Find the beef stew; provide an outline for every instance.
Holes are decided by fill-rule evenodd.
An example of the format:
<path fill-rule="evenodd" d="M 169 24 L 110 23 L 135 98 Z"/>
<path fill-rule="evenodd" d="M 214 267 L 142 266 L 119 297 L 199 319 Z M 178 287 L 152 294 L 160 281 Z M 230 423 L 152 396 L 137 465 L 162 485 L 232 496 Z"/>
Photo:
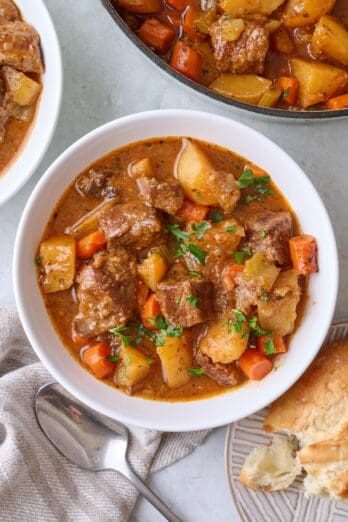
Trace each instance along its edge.
<path fill-rule="evenodd" d="M 346 0 L 275 0 L 271 1 L 229 0 L 212 0 L 200 2 L 196 0 L 112 0 L 114 7 L 130 28 L 147 46 L 163 58 L 176 71 L 222 95 L 242 102 L 264 107 L 291 110 L 336 110 L 348 108 L 348 6 Z"/>
<path fill-rule="evenodd" d="M 60 199 L 45 230 L 36 258 L 39 284 L 50 319 L 64 344 L 85 369 L 109 384 L 127 393 L 150 399 L 171 401 L 198 399 L 227 391 L 249 379 L 260 380 L 273 369 L 274 358 L 288 350 L 291 335 L 297 327 L 306 298 L 306 282 L 309 276 L 318 270 L 316 240 L 311 236 L 302 234 L 294 212 L 266 172 L 229 150 L 193 139 L 180 137 L 149 140 L 128 145 L 101 158 L 79 175 Z"/>

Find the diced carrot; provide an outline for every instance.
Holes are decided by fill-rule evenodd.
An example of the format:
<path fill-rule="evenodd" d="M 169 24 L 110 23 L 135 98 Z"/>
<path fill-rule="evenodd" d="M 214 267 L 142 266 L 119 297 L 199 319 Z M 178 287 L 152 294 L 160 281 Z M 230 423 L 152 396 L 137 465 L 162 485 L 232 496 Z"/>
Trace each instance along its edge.
<path fill-rule="evenodd" d="M 173 49 L 170 64 L 174 69 L 195 81 L 199 79 L 201 73 L 203 61 L 202 56 L 196 51 L 182 42 L 181 41 L 177 41 Z"/>
<path fill-rule="evenodd" d="M 191 222 L 197 223 L 205 219 L 209 211 L 209 207 L 191 201 L 186 199 L 183 204 L 181 208 L 178 210 L 176 215 L 186 221 Z"/>
<path fill-rule="evenodd" d="M 289 105 L 294 105 L 297 99 L 298 90 L 299 88 L 299 84 L 296 78 L 292 77 L 281 76 L 276 79 L 276 86 L 280 88 L 283 93 L 282 97 L 283 101 Z"/>
<path fill-rule="evenodd" d="M 224 289 L 228 291 L 232 291 L 234 289 L 236 276 L 244 270 L 244 265 L 242 264 L 230 263 L 223 269 L 222 274 L 222 282 Z"/>
<path fill-rule="evenodd" d="M 90 257 L 95 253 L 100 250 L 104 247 L 106 243 L 106 239 L 104 233 L 98 230 L 98 231 L 90 233 L 90 234 L 84 237 L 77 242 L 76 252 L 77 256 L 81 258 L 86 259 Z"/>
<path fill-rule="evenodd" d="M 273 367 L 272 360 L 262 354 L 257 350 L 248 348 L 241 356 L 238 360 L 239 366 L 247 377 L 251 380 L 261 380 L 271 371 Z"/>
<path fill-rule="evenodd" d="M 83 352 L 83 361 L 87 364 L 97 377 L 101 379 L 106 377 L 114 371 L 115 367 L 113 363 L 106 358 L 110 355 L 110 348 L 106 342 L 100 341 L 88 348 Z"/>
<path fill-rule="evenodd" d="M 151 294 L 147 299 L 142 309 L 141 314 L 142 321 L 144 326 L 149 329 L 154 330 L 158 330 L 158 328 L 153 322 L 160 313 L 160 306 L 155 296 L 155 294 Z"/>
<path fill-rule="evenodd" d="M 290 253 L 293 266 L 296 272 L 301 275 L 307 275 L 318 271 L 317 254 L 317 244 L 316 240 L 313 236 L 309 235 L 300 235 L 294 237 L 289 240 Z"/>
<path fill-rule="evenodd" d="M 198 13 L 197 9 L 192 6 L 189 6 L 184 15 L 183 27 L 183 31 L 185 35 L 189 37 L 191 39 L 193 39 L 197 37 L 197 32 L 194 25 L 195 21 L 197 17 Z"/>
<path fill-rule="evenodd" d="M 171 6 L 173 8 L 177 10 L 183 10 L 188 4 L 188 0 L 166 0 L 167 4 Z"/>
<path fill-rule="evenodd" d="M 149 289 L 145 283 L 141 280 L 140 279 L 136 295 L 136 305 L 139 311 L 142 310 L 143 307 L 148 297 L 149 291 Z"/>
<path fill-rule="evenodd" d="M 329 99 L 326 104 L 326 108 L 329 110 L 338 110 L 346 108 L 348 108 L 348 93 Z"/>
<path fill-rule="evenodd" d="M 169 49 L 175 36 L 175 33 L 173 29 L 167 25 L 161 22 L 155 18 L 147 18 L 143 23 L 139 31 L 139 36 L 141 40 L 152 48 L 159 53 L 162 54 L 166 53 Z"/>
<path fill-rule="evenodd" d="M 256 338 L 256 341 L 257 347 L 262 354 L 267 355 L 267 344 L 271 338 L 272 340 L 273 338 L 274 349 L 275 349 L 274 353 L 277 354 L 282 353 L 286 353 L 287 349 L 285 342 L 282 336 L 278 335 L 274 335 L 270 336 L 264 335 L 266 336 L 260 336 Z"/>

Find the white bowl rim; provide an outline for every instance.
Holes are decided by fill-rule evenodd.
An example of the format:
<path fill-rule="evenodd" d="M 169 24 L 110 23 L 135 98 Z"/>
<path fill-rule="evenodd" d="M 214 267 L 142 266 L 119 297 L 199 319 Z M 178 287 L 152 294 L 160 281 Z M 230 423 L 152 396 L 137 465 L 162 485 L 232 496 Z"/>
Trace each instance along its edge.
<path fill-rule="evenodd" d="M 257 131 L 232 119 L 201 111 L 173 109 L 142 112 L 123 117 L 105 124 L 91 131 L 69 147 L 57 158 L 42 176 L 31 195 L 23 212 L 16 235 L 13 262 L 13 278 L 15 298 L 20 318 L 26 334 L 35 352 L 55 379 L 73 395 L 96 411 L 127 424 L 164 431 L 186 431 L 206 429 L 228 424 L 262 409 L 281 395 L 299 378 L 315 357 L 326 337 L 335 309 L 339 276 L 337 246 L 331 223 L 325 207 L 319 195 L 310 180 L 290 156 L 272 141 Z M 194 118 L 206 123 L 212 118 L 214 125 L 228 125 L 235 130 L 248 132 L 249 136 L 262 141 L 283 157 L 297 173 L 303 186 L 312 193 L 313 199 L 320 210 L 320 222 L 325 226 L 327 246 L 330 256 L 330 286 L 329 297 L 324 306 L 325 318 L 315 330 L 316 337 L 315 348 L 301 357 L 301 363 L 286 380 L 280 382 L 277 391 L 264 397 L 262 393 L 256 393 L 256 401 L 244 407 L 243 411 L 236 414 L 228 409 L 214 418 L 214 409 L 208 406 L 215 404 L 220 406 L 220 401 L 239 393 L 249 386 L 262 388 L 269 377 L 258 383 L 250 383 L 240 389 L 197 401 L 171 402 L 149 401 L 135 397 L 127 398 L 131 401 L 140 401 L 146 411 L 146 405 L 151 403 L 160 414 L 146 418 L 147 413 L 140 418 L 135 417 L 127 412 L 105 406 L 93 393 L 82 393 L 78 386 L 53 366 L 47 352 L 38 340 L 36 332 L 32 328 L 25 302 L 26 298 L 22 282 L 24 276 L 21 272 L 23 242 L 26 234 L 27 222 L 33 206 L 45 191 L 53 174 L 80 149 L 85 148 L 97 138 L 101 138 L 103 134 L 123 126 L 131 126 L 136 122 L 149 125 L 156 117 L 169 121 L 171 117 Z M 207 406 L 211 410 L 202 419 L 196 420 L 191 413 Z M 185 418 L 179 421 L 175 419 L 178 404 Z M 107 388 L 107 386 L 91 376 L 92 380 Z M 75 172 L 71 175 L 71 180 L 79 174 Z M 161 136 L 172 135 L 164 132 Z M 59 197 L 67 187 L 64 186 Z M 273 376 L 279 372 L 272 372 Z M 95 387 L 91 381 L 91 388 Z M 165 410 L 160 405 L 165 405 Z"/>
<path fill-rule="evenodd" d="M 35 157 L 30 162 L 29 168 L 25 168 L 24 174 L 19 174 L 16 170 L 18 161 L 22 158 L 26 151 L 30 146 L 31 139 L 36 127 L 41 108 L 42 97 L 45 89 L 45 71 L 42 76 L 43 82 L 43 91 L 41 95 L 34 119 L 22 143 L 16 157 L 10 160 L 9 167 L 5 166 L 5 171 L 0 178 L 0 206 L 4 205 L 10 199 L 21 189 L 33 174 L 41 162 L 52 140 L 58 121 L 61 106 L 63 90 L 63 68 L 61 51 L 58 36 L 51 16 L 43 0 L 35 0 L 36 6 L 32 6 L 41 13 L 46 18 L 45 22 L 50 34 L 51 55 L 54 59 L 50 65 L 55 68 L 54 91 L 56 94 L 55 98 L 51 98 L 52 104 L 48 115 L 46 115 L 46 121 L 48 121 L 48 131 L 41 140 L 39 154 L 34 153 L 36 149 L 31 150 L 26 160 Z M 4 193 L 1 189 L 1 183 L 2 179 L 10 180 L 11 182 L 11 188 L 5 188 Z M 45 42 L 39 32 L 42 47 L 45 59 Z M 21 0 L 17 0 L 17 4 L 22 12 Z M 27 16 L 24 16 L 24 21 L 31 23 Z M 50 90 L 50 95 L 52 94 L 52 90 Z"/>

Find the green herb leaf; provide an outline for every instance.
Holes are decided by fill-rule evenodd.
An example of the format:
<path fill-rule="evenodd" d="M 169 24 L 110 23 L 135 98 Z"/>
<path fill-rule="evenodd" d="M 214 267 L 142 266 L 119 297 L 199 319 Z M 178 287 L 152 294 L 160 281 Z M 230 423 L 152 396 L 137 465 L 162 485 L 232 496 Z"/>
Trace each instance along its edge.
<path fill-rule="evenodd" d="M 211 217 L 214 222 L 219 222 L 223 221 L 223 215 L 218 210 L 214 209 L 213 209 L 211 213 Z"/>
<path fill-rule="evenodd" d="M 173 325 L 168 325 L 168 326 L 165 332 L 168 337 L 181 337 L 183 332 L 183 326 L 174 327 Z"/>
<path fill-rule="evenodd" d="M 179 239 L 184 240 L 188 240 L 189 238 L 189 233 L 185 232 L 186 231 L 181 230 L 178 224 L 170 225 L 172 224 L 167 224 L 167 228 L 173 235 Z"/>
<path fill-rule="evenodd" d="M 265 345 L 266 355 L 271 355 L 275 353 L 275 348 L 274 344 L 273 337 L 271 337 L 266 341 Z"/>
<path fill-rule="evenodd" d="M 151 366 L 154 362 L 154 360 L 152 358 L 148 357 L 146 358 L 148 359 L 146 359 L 149 366 Z"/>
<path fill-rule="evenodd" d="M 163 316 L 161 315 L 157 315 L 155 321 L 156 326 L 161 330 L 165 330 L 167 327 L 167 323 Z"/>
<path fill-rule="evenodd" d="M 196 257 L 198 261 L 202 264 L 204 264 L 207 253 L 199 247 L 197 245 L 189 243 L 191 244 L 188 245 L 188 249 L 191 254 Z"/>
<path fill-rule="evenodd" d="M 250 318 L 248 322 L 250 329 L 251 327 L 252 332 L 252 336 L 257 337 L 266 335 L 270 335 L 270 332 L 262 329 L 259 325 L 258 323 L 258 319 L 255 315 L 254 317 Z"/>
<path fill-rule="evenodd" d="M 204 278 L 203 277 L 203 273 L 202 275 L 200 272 L 193 270 L 190 271 L 190 275 L 191 275 L 200 279 Z"/>
<path fill-rule="evenodd" d="M 256 195 L 247 195 L 244 200 L 245 203 L 248 204 L 257 199 L 259 197 Z"/>
<path fill-rule="evenodd" d="M 265 302 L 269 302 L 271 299 L 270 295 L 265 291 L 262 291 L 261 296 L 260 295 L 261 300 Z"/>
<path fill-rule="evenodd" d="M 232 233 L 234 234 L 236 231 L 237 230 L 235 226 L 227 226 L 226 229 L 227 232 Z"/>
<path fill-rule="evenodd" d="M 206 373 L 204 369 L 202 368 L 187 368 L 187 370 L 191 375 L 198 376 L 202 375 Z"/>
<path fill-rule="evenodd" d="M 253 184 L 255 179 L 254 176 L 253 172 L 249 169 L 245 169 L 239 178 L 236 182 L 240 189 L 243 189 Z"/>
<path fill-rule="evenodd" d="M 122 170 L 122 167 L 119 159 L 117 158 L 114 163 L 113 165 L 116 170 Z"/>
<path fill-rule="evenodd" d="M 233 329 L 236 333 L 240 334 L 242 333 L 244 328 L 245 328 L 246 318 L 244 314 L 239 310 L 237 309 L 232 309 L 236 319 L 233 323 L 231 320 Z"/>
<path fill-rule="evenodd" d="M 228 319 L 226 322 L 227 329 L 227 333 L 230 334 L 232 334 L 233 323 L 231 319 Z"/>
<path fill-rule="evenodd" d="M 188 248 L 185 244 L 181 244 L 178 249 L 174 252 L 174 257 L 180 257 L 184 255 L 188 250 Z"/>
<path fill-rule="evenodd" d="M 156 346 L 163 346 L 165 345 L 165 341 L 163 337 L 164 336 L 160 334 L 156 334 L 154 338 L 154 342 Z"/>
<path fill-rule="evenodd" d="M 285 89 L 282 95 L 282 98 L 285 99 L 289 96 L 291 89 L 289 86 L 287 89 Z"/>
<path fill-rule="evenodd" d="M 262 238 L 265 238 L 267 235 L 267 231 L 264 229 L 262 229 L 260 234 Z"/>
<path fill-rule="evenodd" d="M 130 356 L 127 356 L 125 363 L 128 367 L 131 363 L 131 359 Z"/>
<path fill-rule="evenodd" d="M 243 264 L 244 261 L 246 257 L 248 257 L 252 255 L 252 253 L 250 249 L 243 249 L 243 250 L 235 252 L 234 254 L 234 258 L 237 264 Z"/>
<path fill-rule="evenodd" d="M 110 355 L 106 357 L 108 358 L 107 359 L 112 362 L 118 362 L 120 358 L 118 355 Z"/>
<path fill-rule="evenodd" d="M 128 346 L 132 340 L 130 335 L 126 335 L 127 332 L 128 334 L 128 328 L 124 326 L 120 326 L 107 330 L 111 333 L 117 337 L 119 337 L 125 346 Z"/>
<path fill-rule="evenodd" d="M 192 224 L 191 228 L 196 232 L 196 237 L 199 241 L 201 239 L 206 231 L 211 228 L 211 224 L 209 222 L 205 221 L 201 221 L 201 222 L 196 225 L 197 224 Z"/>
<path fill-rule="evenodd" d="M 35 263 L 37 266 L 41 266 L 42 264 L 40 256 L 36 256 L 34 262 L 35 260 Z"/>
<path fill-rule="evenodd" d="M 184 299 L 194 308 L 196 308 L 198 304 L 198 298 L 192 295 L 189 296 Z"/>

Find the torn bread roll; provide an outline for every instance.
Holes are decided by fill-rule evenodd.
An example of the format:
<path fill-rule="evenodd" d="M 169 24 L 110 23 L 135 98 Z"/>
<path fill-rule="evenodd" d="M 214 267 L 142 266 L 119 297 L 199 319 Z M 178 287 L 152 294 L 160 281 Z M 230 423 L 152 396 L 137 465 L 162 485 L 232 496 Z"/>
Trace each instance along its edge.
<path fill-rule="evenodd" d="M 298 474 L 302 468 L 308 473 L 303 483 L 307 494 L 327 495 L 333 498 L 348 500 L 348 340 L 334 342 L 323 349 L 310 367 L 294 386 L 273 404 L 264 422 L 264 429 L 268 432 L 280 431 L 297 437 L 300 449 L 295 459 L 298 465 Z M 244 464 L 241 475 L 241 482 L 252 488 L 254 483 L 245 479 L 248 460 L 255 451 L 254 449 Z M 267 488 L 253 488 L 268 491 L 276 491 L 274 485 L 279 483 L 274 473 L 268 480 L 271 487 Z M 254 457 L 253 477 L 262 472 L 262 458 L 257 465 Z M 282 459 L 282 451 L 280 447 L 277 451 L 277 458 Z"/>

